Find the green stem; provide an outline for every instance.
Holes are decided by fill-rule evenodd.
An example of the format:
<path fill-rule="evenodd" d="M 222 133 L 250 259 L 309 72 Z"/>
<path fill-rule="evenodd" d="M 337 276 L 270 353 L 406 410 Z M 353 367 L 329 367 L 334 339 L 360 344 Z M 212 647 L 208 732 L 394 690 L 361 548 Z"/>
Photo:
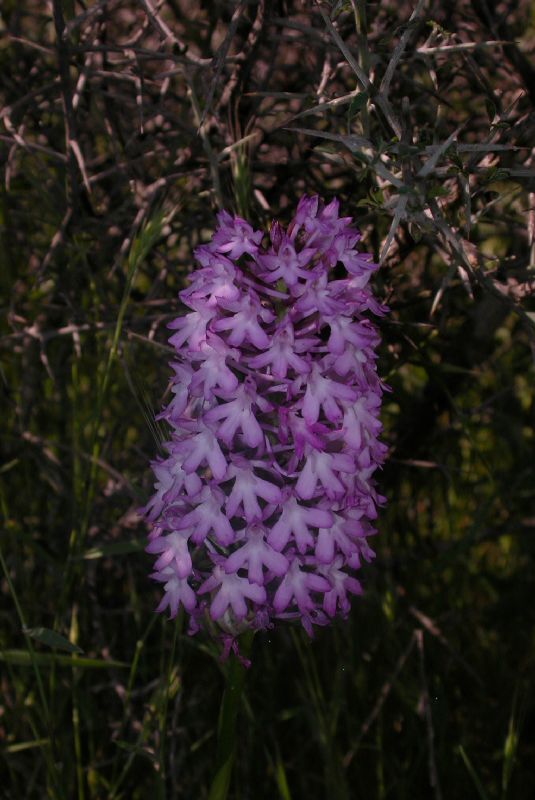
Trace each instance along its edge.
<path fill-rule="evenodd" d="M 359 63 L 366 75 L 369 77 L 370 71 L 370 58 L 368 46 L 368 31 L 366 5 L 365 0 L 352 0 L 353 7 L 358 37 Z M 362 109 L 360 116 L 362 122 L 363 134 L 368 139 L 370 135 L 369 100 Z"/>
<path fill-rule="evenodd" d="M 223 696 L 218 727 L 217 750 L 217 770 L 211 786 L 208 800 L 226 800 L 229 791 L 236 751 L 236 734 L 238 713 L 240 709 L 247 670 L 242 661 L 231 651 L 229 658 L 226 674 L 226 683 Z M 252 643 L 253 632 L 251 631 L 241 637 L 240 644 L 240 651 L 243 657 L 248 657 Z"/>
<path fill-rule="evenodd" d="M 139 268 L 156 242 L 160 238 L 165 219 L 163 211 L 156 211 L 152 217 L 147 220 L 133 238 L 128 256 L 126 280 L 111 343 L 108 350 L 102 374 L 96 388 L 95 410 L 90 433 L 89 451 L 91 456 L 86 480 L 81 484 L 79 467 L 75 473 L 76 503 L 81 501 L 80 491 L 84 496 L 80 516 L 79 524 L 73 526 L 70 537 L 67 558 L 67 569 L 61 593 L 58 600 L 54 627 L 59 625 L 72 592 L 80 576 L 80 561 L 75 559 L 80 554 L 88 533 L 95 494 L 102 445 L 100 428 L 102 424 L 106 397 L 111 380 L 113 367 L 118 355 L 123 327 L 131 293 Z M 77 370 L 74 375 L 77 379 Z"/>
<path fill-rule="evenodd" d="M 58 773 L 54 726 L 50 712 L 38 663 L 35 657 L 35 652 L 30 638 L 26 632 L 27 628 L 25 618 L 7 565 L 0 546 L 0 565 L 4 574 L 11 595 L 14 603 L 24 637 L 29 656 L 35 676 L 37 688 L 48 738 L 49 746 L 44 746 L 44 751 L 50 784 L 49 789 L 51 793 L 50 797 L 60 798 L 65 796 L 61 786 L 61 779 Z"/>

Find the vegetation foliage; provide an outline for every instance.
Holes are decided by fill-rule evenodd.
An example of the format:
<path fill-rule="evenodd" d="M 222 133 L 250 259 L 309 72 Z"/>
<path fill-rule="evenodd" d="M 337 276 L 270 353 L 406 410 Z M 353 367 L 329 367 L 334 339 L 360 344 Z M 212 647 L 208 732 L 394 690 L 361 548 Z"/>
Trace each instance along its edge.
<path fill-rule="evenodd" d="M 192 249 L 211 235 L 216 210 L 225 207 L 266 228 L 272 217 L 289 219 L 302 193 L 336 197 L 362 228 L 366 246 L 383 263 L 375 287 L 392 309 L 382 329 L 381 373 L 390 385 L 383 416 L 390 457 L 378 480 L 389 502 L 379 521 L 376 562 L 362 570 L 366 594 L 355 602 L 349 622 L 321 630 L 313 640 L 289 624 L 255 637 L 242 712 L 232 798 L 516 798 L 533 798 L 535 622 L 532 588 L 534 545 L 535 172 L 532 147 L 535 140 L 535 20 L 528 0 L 462 0 L 391 2 L 283 0 L 3 0 L 0 13 L 0 252 L 2 433 L 0 567 L 0 795 L 6 798 L 206 798 L 213 775 L 217 721 L 225 670 L 216 641 L 186 635 L 182 618 L 173 624 L 153 613 L 160 591 L 147 579 L 146 530 L 136 511 L 151 492 L 149 465 L 165 435 L 154 420 L 169 379 L 166 323 L 180 311 L 177 296 L 192 266 Z"/>

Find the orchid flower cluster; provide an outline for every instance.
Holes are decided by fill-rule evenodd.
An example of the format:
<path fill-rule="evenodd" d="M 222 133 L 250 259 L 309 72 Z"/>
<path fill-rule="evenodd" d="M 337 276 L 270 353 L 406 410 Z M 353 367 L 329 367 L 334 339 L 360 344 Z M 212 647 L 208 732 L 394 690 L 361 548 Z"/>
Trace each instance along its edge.
<path fill-rule="evenodd" d="M 386 310 L 373 296 L 368 283 L 376 267 L 370 255 L 355 249 L 361 237 L 350 217 L 340 217 L 337 199 L 326 205 L 317 197 L 303 197 L 286 231 L 276 220 L 271 226 L 267 250 L 262 247 L 263 234 L 241 218 L 221 211 L 213 240 L 194 251 L 201 268 L 192 274 L 190 285 L 178 295 L 190 312 L 170 322 L 173 359 L 172 399 L 160 415 L 172 428 L 164 457 L 151 464 L 156 478 L 154 495 L 142 511 L 152 526 L 147 551 L 158 556 L 152 577 L 163 585 L 163 598 L 157 609 L 175 616 L 182 605 L 189 616 L 191 633 L 213 621 L 233 637 L 246 628 L 269 628 L 275 619 L 300 619 L 310 636 L 314 626 L 348 614 L 351 596 L 363 593 L 355 572 L 374 556 L 367 539 L 376 532 L 372 524 L 384 499 L 376 491 L 372 475 L 385 458 L 386 446 L 377 439 L 382 427 L 378 417 L 384 388 L 376 369 L 377 330 L 367 313 L 382 316 Z"/>

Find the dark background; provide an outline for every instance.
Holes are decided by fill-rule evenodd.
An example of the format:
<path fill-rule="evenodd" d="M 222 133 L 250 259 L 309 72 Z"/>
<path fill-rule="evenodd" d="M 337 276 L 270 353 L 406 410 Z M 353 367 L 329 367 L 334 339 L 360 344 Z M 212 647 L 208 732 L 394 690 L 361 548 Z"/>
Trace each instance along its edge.
<path fill-rule="evenodd" d="M 0 628 L 0 796 L 7 798 L 205 798 L 213 775 L 217 718 L 224 681 L 218 643 L 152 613 L 160 593 L 148 577 L 152 560 L 143 552 L 146 530 L 136 511 L 152 492 L 149 467 L 164 433 L 154 422 L 169 379 L 166 323 L 181 310 L 176 296 L 193 266 L 191 249 L 211 236 L 221 206 L 266 227 L 274 216 L 287 224 L 303 192 L 340 198 L 343 213 L 356 217 L 368 249 L 383 260 L 375 291 L 392 309 L 383 324 L 380 372 L 392 388 L 382 411 L 390 457 L 377 479 L 389 502 L 379 520 L 375 562 L 361 571 L 366 594 L 355 601 L 350 620 L 319 631 L 313 640 L 287 624 L 255 639 L 240 728 L 232 798 L 527 799 L 535 795 L 534 638 L 533 568 L 534 536 L 535 177 L 532 149 L 535 138 L 535 18 L 529 2 L 316 2 L 76 1 L 3 0 L 0 10 L 0 389 L 2 422 Z"/>

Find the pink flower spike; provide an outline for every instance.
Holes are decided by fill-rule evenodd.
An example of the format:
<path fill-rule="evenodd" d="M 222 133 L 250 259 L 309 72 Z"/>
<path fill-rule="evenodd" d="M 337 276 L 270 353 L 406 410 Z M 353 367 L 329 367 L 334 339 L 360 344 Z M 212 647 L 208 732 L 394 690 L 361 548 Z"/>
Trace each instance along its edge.
<path fill-rule="evenodd" d="M 315 539 L 311 529 L 315 527 L 329 527 L 334 522 L 334 517 L 331 511 L 315 507 L 307 507 L 299 504 L 295 498 L 288 494 L 283 506 L 282 514 L 269 533 L 267 542 L 277 550 L 282 551 L 286 546 L 292 535 L 301 554 L 314 547 Z"/>
<path fill-rule="evenodd" d="M 246 542 L 225 561 L 224 568 L 227 573 L 234 572 L 247 565 L 249 580 L 260 585 L 264 585 L 264 567 L 277 576 L 284 575 L 289 567 L 289 563 L 286 557 L 272 548 L 266 541 L 266 531 L 260 524 L 253 524 L 248 527 L 245 537 Z"/>
<path fill-rule="evenodd" d="M 316 253 L 315 248 L 305 248 L 297 253 L 293 243 L 289 237 L 283 237 L 276 252 L 272 251 L 264 255 L 257 256 L 257 263 L 268 271 L 260 276 L 269 283 L 274 283 L 282 279 L 289 288 L 297 283 L 299 278 L 310 279 L 311 271 L 303 268 L 309 264 Z"/>
<path fill-rule="evenodd" d="M 343 218 L 338 218 L 339 203 L 336 197 L 313 218 L 309 217 L 304 221 L 304 226 L 306 230 L 310 235 L 307 241 L 308 246 L 314 245 L 324 251 L 330 247 L 334 237 L 341 234 L 347 228 L 351 221 L 351 217 Z"/>
<path fill-rule="evenodd" d="M 376 395 L 371 395 L 369 398 L 362 396 L 351 406 L 345 410 L 343 422 L 344 442 L 356 451 L 361 451 L 363 447 L 369 441 L 373 441 L 382 430 L 382 425 L 380 421 L 369 409 L 370 406 L 377 414 L 378 409 L 379 399 Z M 376 397 L 377 405 L 372 399 Z"/>
<path fill-rule="evenodd" d="M 174 353 L 168 406 L 158 416 L 171 426 L 164 447 L 168 455 L 153 462 L 154 493 L 142 511 L 150 526 L 147 551 L 155 555 L 154 579 L 165 585 L 159 612 L 168 609 L 173 617 L 182 606 L 189 616 L 189 634 L 214 629 L 210 617 L 225 634 L 226 649 L 233 648 L 241 631 L 272 628 L 275 620 L 299 620 L 311 637 L 315 626 L 329 624 L 335 616 L 346 617 L 352 595 L 361 593 L 354 572 L 375 556 L 367 541 L 376 531 L 372 524 L 384 499 L 377 491 L 373 474 L 387 457 L 387 446 L 381 442 L 380 403 L 386 388 L 377 373 L 379 333 L 371 318 L 387 311 L 373 296 L 369 281 L 377 265 L 359 249 L 360 233 L 348 217 L 341 217 L 337 198 L 327 205 L 317 197 L 303 197 L 287 228 L 274 220 L 266 247 L 262 247 L 262 235 L 245 220 L 222 211 L 213 238 L 194 252 L 200 265 L 178 297 L 192 311 L 170 323 Z"/>
<path fill-rule="evenodd" d="M 250 381 L 246 380 L 234 393 L 234 399 L 229 402 L 216 406 L 205 413 L 203 419 L 209 423 L 224 420 L 217 429 L 217 436 L 230 447 L 232 443 L 234 436 L 238 430 L 242 430 L 244 441 L 251 447 L 257 447 L 264 441 L 264 434 L 252 409 L 256 399 L 256 393 L 251 391 Z"/>
<path fill-rule="evenodd" d="M 358 349 L 377 346 L 379 339 L 376 329 L 366 320 L 362 322 L 353 322 L 351 317 L 342 317 L 335 318 L 329 317 L 326 320 L 330 327 L 331 333 L 328 342 L 328 347 L 330 352 L 337 355 L 342 354 L 347 343 L 352 344 Z"/>
<path fill-rule="evenodd" d="M 329 528 L 320 528 L 316 546 L 315 555 L 319 562 L 324 564 L 332 562 L 336 552 L 342 553 L 349 562 L 360 556 L 363 548 L 370 550 L 366 543 L 365 537 L 374 532 L 369 526 L 365 527 L 360 522 L 352 521 L 349 525 L 347 512 L 337 512 L 335 516 L 334 524 Z"/>
<path fill-rule="evenodd" d="M 344 487 L 337 474 L 341 472 L 351 472 L 355 467 L 354 460 L 348 455 L 340 453 L 322 453 L 314 450 L 310 450 L 303 469 L 300 474 L 295 488 L 297 496 L 308 501 L 314 496 L 318 482 L 323 486 L 328 497 L 334 499 L 344 494 Z"/>
<path fill-rule="evenodd" d="M 172 532 L 165 536 L 161 536 L 152 540 L 146 548 L 146 552 L 162 554 L 155 563 L 155 568 L 158 573 L 160 571 L 171 564 L 179 578 L 186 578 L 191 574 L 192 568 L 192 562 L 188 547 L 188 542 L 189 534 Z"/>
<path fill-rule="evenodd" d="M 302 402 L 303 416 L 308 425 L 318 422 L 321 407 L 327 419 L 331 422 L 337 421 L 343 417 L 338 404 L 354 402 L 357 396 L 354 388 L 334 380 L 324 377 L 321 372 L 319 365 L 315 363 L 306 379 L 306 391 Z M 300 377 L 300 381 L 305 380 Z"/>
<path fill-rule="evenodd" d="M 170 619 L 175 618 L 178 612 L 179 606 L 183 605 L 185 610 L 190 614 L 193 613 L 197 603 L 195 593 L 189 584 L 186 578 L 179 578 L 172 567 L 166 567 L 163 571 L 155 573 L 150 577 L 164 583 L 164 596 L 156 610 L 161 613 L 168 607 L 170 611 Z"/>
<path fill-rule="evenodd" d="M 214 486 L 204 486 L 199 495 L 193 499 L 196 505 L 192 510 L 180 517 L 176 527 L 180 530 L 191 528 L 191 541 L 196 545 L 201 545 L 208 535 L 213 534 L 218 542 L 223 546 L 227 547 L 235 541 L 235 533 L 227 516 L 223 511 L 225 496 L 221 490 Z"/>
<path fill-rule="evenodd" d="M 217 590 L 210 607 L 210 615 L 214 621 L 219 619 L 231 608 L 237 620 L 243 620 L 248 613 L 247 599 L 259 604 L 266 601 L 266 592 L 264 587 L 254 583 L 250 583 L 246 578 L 242 578 L 233 573 L 227 574 L 221 566 L 216 566 L 211 575 L 201 586 L 198 590 L 199 595 Z"/>
<path fill-rule="evenodd" d="M 236 269 L 232 261 L 219 254 L 217 256 L 207 251 L 206 255 L 202 253 L 206 268 L 201 273 L 193 273 L 192 282 L 188 288 L 180 292 L 179 296 L 183 303 L 190 305 L 191 301 L 203 300 L 209 308 L 216 307 L 221 300 L 236 301 L 240 295 L 240 289 L 235 285 Z M 196 254 L 202 249 L 197 249 Z"/>
<path fill-rule="evenodd" d="M 315 573 L 302 571 L 300 559 L 294 558 L 274 597 L 273 604 L 274 610 L 278 613 L 284 612 L 293 600 L 302 614 L 313 611 L 317 605 L 310 596 L 310 592 L 325 592 L 330 590 L 330 584 L 325 578 Z"/>
<path fill-rule="evenodd" d="M 274 316 L 271 311 L 264 309 L 254 295 L 248 295 L 239 303 L 225 303 L 224 308 L 235 312 L 233 316 L 220 319 L 213 323 L 213 329 L 217 331 L 230 331 L 227 337 L 228 343 L 234 347 L 241 345 L 247 340 L 259 349 L 269 348 L 270 340 L 266 333 L 257 320 L 261 319 L 264 323 L 273 321 Z"/>
<path fill-rule="evenodd" d="M 182 465 L 183 470 L 188 473 L 196 471 L 201 463 L 207 463 L 210 468 L 215 479 L 221 481 L 225 476 L 227 469 L 227 462 L 213 433 L 208 427 L 199 422 L 199 431 L 190 438 L 183 441 L 174 446 L 175 452 L 184 452 L 186 457 Z"/>
<path fill-rule="evenodd" d="M 189 387 L 190 394 L 202 394 L 205 399 L 210 399 L 213 395 L 212 389 L 218 388 L 228 391 L 234 391 L 238 386 L 238 379 L 226 363 L 226 358 L 234 358 L 239 355 L 237 351 L 229 347 L 216 334 L 208 334 L 206 340 L 201 343 L 198 352 L 194 352 L 190 355 L 192 363 L 199 365 L 193 374 Z"/>
<path fill-rule="evenodd" d="M 175 373 L 175 379 L 171 389 L 172 393 L 174 397 L 164 410 L 156 416 L 157 420 L 166 419 L 173 425 L 173 419 L 178 419 L 183 413 L 187 406 L 189 401 L 190 387 L 191 381 L 194 374 L 193 371 L 189 365 L 184 365 L 176 362 L 171 365 Z"/>
<path fill-rule="evenodd" d="M 188 476 L 174 458 L 170 456 L 167 460 L 153 462 L 152 467 L 157 480 L 155 486 L 156 492 L 149 502 L 140 512 L 146 516 L 149 521 L 154 523 L 171 502 L 175 500 L 183 489 L 190 495 L 199 491 L 202 485 L 199 477 L 195 473 Z"/>
<path fill-rule="evenodd" d="M 245 254 L 253 255 L 258 251 L 263 235 L 261 231 L 254 231 L 251 225 L 243 219 L 239 217 L 232 217 L 227 211 L 221 211 L 218 215 L 219 228 L 213 238 L 211 246 L 218 252 L 227 254 L 229 258 L 236 260 Z"/>
<path fill-rule="evenodd" d="M 290 227 L 292 230 L 292 238 L 294 238 L 301 226 L 302 226 L 309 221 L 314 219 L 317 214 L 319 206 L 319 197 L 317 196 L 309 197 L 305 195 L 299 201 L 293 223 Z"/>
<path fill-rule="evenodd" d="M 278 326 L 274 334 L 273 339 L 268 349 L 264 352 L 249 359 L 249 366 L 253 368 L 261 368 L 270 367 L 272 375 L 277 378 L 285 378 L 290 367 L 300 374 L 308 373 L 310 369 L 310 356 L 304 357 L 297 354 L 308 352 L 320 342 L 316 337 L 305 337 L 295 340 L 293 327 L 288 319 L 284 324 Z"/>
<path fill-rule="evenodd" d="M 228 468 L 228 478 L 236 478 L 226 505 L 227 516 L 233 517 L 241 506 L 243 506 L 244 515 L 248 524 L 262 519 L 262 511 L 258 502 L 258 496 L 270 503 L 279 503 L 281 496 L 280 489 L 274 484 L 257 476 L 244 458 L 235 458 Z"/>
<path fill-rule="evenodd" d="M 302 457 L 306 444 L 311 445 L 314 449 L 321 450 L 325 449 L 329 428 L 324 424 L 317 422 L 309 425 L 298 413 L 290 411 L 285 408 L 279 409 L 280 427 L 280 439 L 285 443 L 289 441 L 291 436 L 295 449 L 295 456 L 298 460 Z M 294 456 L 290 461 L 293 465 Z"/>
<path fill-rule="evenodd" d="M 216 311 L 204 306 L 181 317 L 179 317 L 167 325 L 172 330 L 177 330 L 177 333 L 170 337 L 169 342 L 178 352 L 186 340 L 190 350 L 198 350 L 202 344 L 206 339 L 208 325 L 215 315 Z"/>
<path fill-rule="evenodd" d="M 338 606 L 343 616 L 347 615 L 350 609 L 350 602 L 347 596 L 348 592 L 357 595 L 362 595 L 362 587 L 359 581 L 341 570 L 343 563 L 343 558 L 337 558 L 335 562 L 327 567 L 321 569 L 322 573 L 327 579 L 330 585 L 330 589 L 324 593 L 323 607 L 325 611 L 331 618 L 335 616 Z"/>
<path fill-rule="evenodd" d="M 294 311 L 306 316 L 317 311 L 322 315 L 333 315 L 342 313 L 346 310 L 347 304 L 344 300 L 336 297 L 333 291 L 333 281 L 329 281 L 327 273 L 325 272 L 318 276 L 314 282 L 306 284 L 304 291 L 300 292 L 299 297 L 294 307 Z"/>

